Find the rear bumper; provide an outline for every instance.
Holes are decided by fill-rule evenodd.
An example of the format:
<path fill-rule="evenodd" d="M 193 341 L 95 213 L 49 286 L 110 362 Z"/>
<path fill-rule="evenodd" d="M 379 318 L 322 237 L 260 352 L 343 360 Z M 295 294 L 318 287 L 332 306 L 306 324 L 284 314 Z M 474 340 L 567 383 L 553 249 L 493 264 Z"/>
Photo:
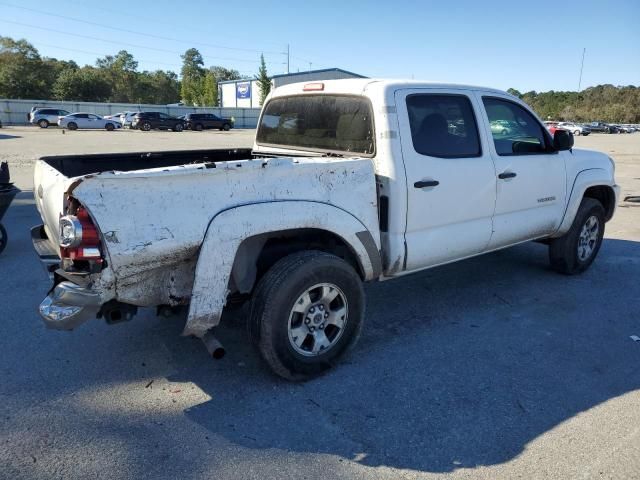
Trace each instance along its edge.
<path fill-rule="evenodd" d="M 72 330 L 88 320 L 95 318 L 102 304 L 100 295 L 84 286 L 78 285 L 70 281 L 63 281 L 56 285 L 46 298 L 42 302 L 39 307 L 39 312 L 48 328 L 59 330 Z M 60 267 L 60 259 L 48 240 L 43 226 L 39 225 L 31 229 L 32 244 L 42 264 L 50 279 L 54 281 L 54 272 Z"/>
<path fill-rule="evenodd" d="M 49 328 L 59 330 L 72 330 L 88 320 L 95 318 L 102 304 L 100 295 L 90 290 L 67 281 L 55 285 L 53 290 L 43 301 L 39 307 L 39 312 L 44 321 L 45 325 Z"/>

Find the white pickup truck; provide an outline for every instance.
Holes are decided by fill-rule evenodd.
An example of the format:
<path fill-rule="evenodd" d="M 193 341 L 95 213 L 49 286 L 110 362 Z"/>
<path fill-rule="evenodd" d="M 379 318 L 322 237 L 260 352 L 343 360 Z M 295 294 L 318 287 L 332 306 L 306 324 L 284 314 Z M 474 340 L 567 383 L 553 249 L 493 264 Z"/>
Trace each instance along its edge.
<path fill-rule="evenodd" d="M 613 216 L 619 191 L 614 179 L 614 161 L 601 152 L 573 149 L 573 134 L 559 129 L 553 138 L 536 115 L 520 100 L 501 91 L 478 87 L 414 82 L 356 79 L 287 85 L 276 90 L 266 99 L 252 150 L 222 150 L 51 157 L 40 158 L 35 167 L 36 204 L 45 224 L 32 229 L 33 244 L 53 279 L 53 287 L 39 308 L 48 327 L 69 330 L 96 316 L 112 322 L 131 318 L 138 307 L 189 307 L 183 334 L 201 337 L 214 356 L 223 353 L 212 331 L 219 323 L 225 306 L 237 301 L 250 300 L 249 330 L 264 359 L 277 374 L 296 381 L 325 372 L 355 342 L 363 324 L 365 305 L 363 282 L 385 280 L 532 240 L 548 242 L 551 267 L 567 275 L 585 271 L 599 252 L 606 222 Z M 507 123 L 510 128 L 492 134 L 491 123 Z"/>

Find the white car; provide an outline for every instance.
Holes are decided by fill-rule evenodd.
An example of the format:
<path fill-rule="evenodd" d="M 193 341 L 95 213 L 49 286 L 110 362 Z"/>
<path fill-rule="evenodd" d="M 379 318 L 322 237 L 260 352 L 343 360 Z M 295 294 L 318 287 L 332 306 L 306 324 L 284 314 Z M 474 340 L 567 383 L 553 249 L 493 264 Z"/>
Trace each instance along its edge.
<path fill-rule="evenodd" d="M 59 126 L 63 128 L 68 128 L 69 130 L 84 129 L 105 129 L 109 131 L 112 131 L 122 126 L 119 120 L 111 119 L 106 119 L 98 115 L 90 113 L 78 112 L 59 118 Z"/>
<path fill-rule="evenodd" d="M 120 117 L 125 113 L 123 112 L 114 114 L 110 115 L 107 115 L 103 116 L 104 119 L 109 120 L 114 120 L 120 122 L 118 123 L 122 123 L 121 119 Z"/>
<path fill-rule="evenodd" d="M 134 118 L 136 114 L 141 113 L 137 111 L 127 111 L 129 112 L 125 112 L 120 115 L 120 121 L 124 129 L 125 128 L 130 128 Z"/>
<path fill-rule="evenodd" d="M 252 149 L 226 149 L 171 152 L 103 154 L 40 158 L 34 168 L 35 202 L 45 225 L 32 228 L 33 244 L 55 283 L 38 309 L 47 327 L 68 330 L 97 317 L 111 323 L 132 318 L 138 307 L 189 305 L 183 335 L 200 337 L 214 359 L 225 353 L 214 334 L 230 302 L 251 300 L 249 333 L 265 360 L 279 376 L 296 381 L 316 376 L 336 363 L 360 335 L 366 301 L 362 282 L 387 280 L 537 239 L 548 245 L 551 268 L 566 275 L 583 273 L 592 264 L 601 246 L 606 222 L 613 217 L 620 190 L 614 179 L 614 162 L 606 153 L 573 148 L 573 134 L 559 128 L 552 137 L 528 105 L 503 91 L 481 87 L 392 80 L 349 79 L 290 84 L 273 90 L 265 100 Z M 508 121 L 511 128 L 506 134 L 491 131 L 490 125 Z"/>
<path fill-rule="evenodd" d="M 570 131 L 576 136 L 580 136 L 581 135 L 586 136 L 590 134 L 591 130 L 587 127 L 582 125 L 569 122 L 560 122 L 556 127 Z"/>

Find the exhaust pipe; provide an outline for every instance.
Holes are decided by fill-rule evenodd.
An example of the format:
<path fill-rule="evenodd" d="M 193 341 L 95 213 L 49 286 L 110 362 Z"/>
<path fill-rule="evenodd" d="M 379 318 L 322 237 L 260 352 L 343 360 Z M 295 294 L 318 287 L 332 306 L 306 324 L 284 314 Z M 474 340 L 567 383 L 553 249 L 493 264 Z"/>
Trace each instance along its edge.
<path fill-rule="evenodd" d="M 225 354 L 225 350 L 221 343 L 220 343 L 210 330 L 201 338 L 208 352 L 214 359 L 218 360 L 223 358 Z"/>

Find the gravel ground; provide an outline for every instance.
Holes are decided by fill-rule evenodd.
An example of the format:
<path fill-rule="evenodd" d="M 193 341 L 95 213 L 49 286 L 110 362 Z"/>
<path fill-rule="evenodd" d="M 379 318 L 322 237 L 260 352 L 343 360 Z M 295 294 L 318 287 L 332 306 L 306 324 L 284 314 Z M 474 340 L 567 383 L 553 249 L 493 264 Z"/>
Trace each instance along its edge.
<path fill-rule="evenodd" d="M 66 132 L 28 128 L 0 129 L 0 160 L 9 160 L 17 183 L 23 190 L 3 221 L 12 238 L 0 259 L 0 443 L 0 477 L 13 479 L 160 478 L 280 479 L 285 478 L 465 478 L 498 479 L 527 478 L 638 478 L 640 466 L 640 343 L 629 338 L 640 333 L 640 205 L 621 202 L 615 217 L 607 226 L 606 241 L 592 268 L 581 277 L 564 277 L 549 271 L 544 245 L 528 244 L 385 283 L 369 285 L 365 333 L 353 354 L 331 374 L 304 384 L 288 384 L 272 376 L 245 340 L 242 311 L 226 317 L 220 335 L 228 353 L 222 361 L 210 361 L 200 341 L 180 337 L 180 318 L 156 318 L 153 311 L 142 311 L 132 322 L 111 326 L 95 320 L 70 333 L 46 331 L 35 310 L 50 286 L 31 248 L 28 228 L 40 221 L 32 201 L 30 171 L 34 159 L 45 154 L 250 146 L 253 132 Z M 591 136 L 575 139 L 578 146 L 606 151 L 617 161 L 617 177 L 625 195 L 640 195 L 640 134 Z"/>

